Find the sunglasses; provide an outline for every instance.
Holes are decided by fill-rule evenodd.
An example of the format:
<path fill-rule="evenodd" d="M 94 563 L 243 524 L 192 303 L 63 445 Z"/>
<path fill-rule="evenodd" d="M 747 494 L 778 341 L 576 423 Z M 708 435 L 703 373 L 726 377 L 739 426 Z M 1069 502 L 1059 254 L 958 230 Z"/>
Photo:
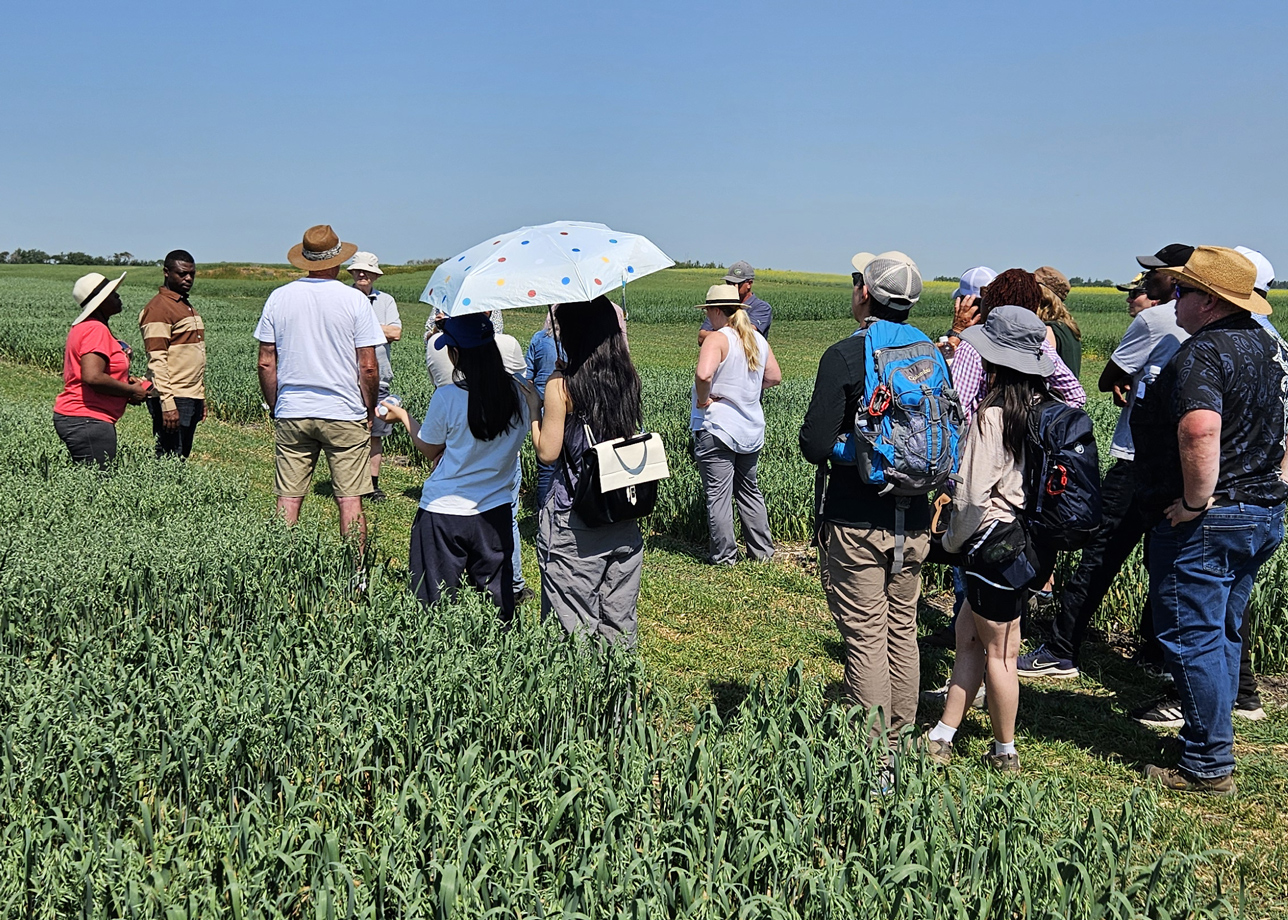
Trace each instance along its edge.
<path fill-rule="evenodd" d="M 1177 301 L 1190 294 L 1200 294 L 1205 292 L 1200 289 L 1175 283 L 1173 290 L 1173 299 Z"/>
<path fill-rule="evenodd" d="M 864 283 L 864 277 L 862 273 L 857 271 L 852 273 L 852 278 L 853 284 L 856 288 Z"/>

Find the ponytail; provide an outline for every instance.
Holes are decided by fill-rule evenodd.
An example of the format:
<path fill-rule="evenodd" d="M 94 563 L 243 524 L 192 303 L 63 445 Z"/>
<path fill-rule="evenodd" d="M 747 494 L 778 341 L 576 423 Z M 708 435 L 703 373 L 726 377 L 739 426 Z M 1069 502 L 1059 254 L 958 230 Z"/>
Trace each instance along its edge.
<path fill-rule="evenodd" d="M 729 319 L 729 325 L 740 339 L 746 358 L 749 369 L 754 371 L 760 369 L 760 363 L 761 359 L 759 346 L 755 335 L 756 331 L 749 319 L 744 309 L 739 308 L 730 313 L 726 313 Z"/>

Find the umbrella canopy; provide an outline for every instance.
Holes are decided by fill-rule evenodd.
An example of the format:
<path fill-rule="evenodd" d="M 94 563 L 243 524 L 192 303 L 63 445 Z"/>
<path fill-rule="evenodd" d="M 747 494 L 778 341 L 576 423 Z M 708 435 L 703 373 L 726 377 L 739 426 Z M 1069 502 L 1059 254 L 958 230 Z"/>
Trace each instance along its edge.
<path fill-rule="evenodd" d="M 500 309 L 591 300 L 629 281 L 674 265 L 673 261 L 643 235 L 615 231 L 601 223 L 560 221 L 523 228 L 486 240 L 441 264 L 433 273 L 420 300 L 450 316 Z"/>

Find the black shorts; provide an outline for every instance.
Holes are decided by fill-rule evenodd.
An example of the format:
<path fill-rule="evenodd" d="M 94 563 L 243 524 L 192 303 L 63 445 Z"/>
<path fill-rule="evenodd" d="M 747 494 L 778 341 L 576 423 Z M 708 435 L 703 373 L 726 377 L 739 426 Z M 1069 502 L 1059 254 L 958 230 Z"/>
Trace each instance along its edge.
<path fill-rule="evenodd" d="M 1028 589 L 1042 586 L 1050 576 L 1054 568 L 1056 553 L 1036 545 L 1029 540 L 1022 551 L 1028 564 L 1034 574 L 1017 587 L 1010 587 L 1014 570 L 1010 563 L 1004 565 L 966 564 L 964 572 L 967 598 L 973 611 L 983 618 L 995 622 L 1009 622 L 1019 619 L 1024 613 Z"/>

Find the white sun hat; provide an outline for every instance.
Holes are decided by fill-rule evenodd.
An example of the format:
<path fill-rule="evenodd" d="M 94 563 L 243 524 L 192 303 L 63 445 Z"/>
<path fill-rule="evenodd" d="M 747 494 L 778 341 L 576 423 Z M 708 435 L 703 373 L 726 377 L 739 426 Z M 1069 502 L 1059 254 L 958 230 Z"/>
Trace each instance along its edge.
<path fill-rule="evenodd" d="M 384 275 L 379 266 L 378 260 L 375 254 L 363 251 L 359 251 L 354 254 L 352 262 L 345 269 L 351 273 L 356 270 L 365 271 L 377 275 Z"/>
<path fill-rule="evenodd" d="M 89 318 L 116 289 L 124 278 L 127 272 L 123 272 L 119 278 L 112 280 L 95 271 L 83 276 L 76 281 L 73 288 L 73 297 L 78 306 L 81 307 L 81 312 L 73 322 L 73 326 L 78 324 Z"/>

